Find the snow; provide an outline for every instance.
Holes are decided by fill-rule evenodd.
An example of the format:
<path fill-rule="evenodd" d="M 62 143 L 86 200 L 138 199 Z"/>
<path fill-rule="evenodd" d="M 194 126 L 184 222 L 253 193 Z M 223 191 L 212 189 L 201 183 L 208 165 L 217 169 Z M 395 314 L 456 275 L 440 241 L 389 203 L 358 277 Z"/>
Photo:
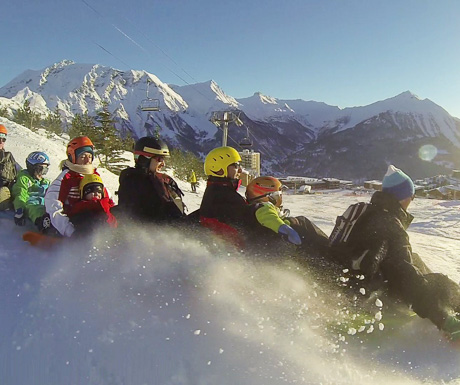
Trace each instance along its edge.
<path fill-rule="evenodd" d="M 356 328 L 350 334 L 336 335 L 324 329 L 343 309 L 342 300 L 294 264 L 257 260 L 218 243 L 206 245 L 199 236 L 184 235 L 175 230 L 153 227 L 132 229 L 136 242 L 114 238 L 110 234 L 100 233 L 84 242 L 63 244 L 48 252 L 33 248 L 23 242 L 21 236 L 25 229 L 17 227 L 11 219 L 0 214 L 1 237 L 0 260 L 0 333 L 0 383 L 10 385 L 37 384 L 107 385 L 112 384 L 198 385 L 347 384 L 458 384 L 460 351 L 449 344 L 430 322 L 417 317 L 386 338 L 380 338 L 378 346 L 365 339 L 365 335 L 377 337 L 389 333 L 379 297 L 375 302 L 375 320 Z M 425 200 L 416 198 L 409 209 L 416 216 L 409 233 L 414 250 L 422 255 L 432 269 L 447 274 L 456 281 L 460 281 L 460 201 Z M 331 231 L 335 220 L 351 203 L 369 200 L 371 194 L 336 190 L 308 195 L 284 195 L 284 203 L 293 215 L 305 215 L 327 233 Z M 9 130 L 6 146 L 23 166 L 26 155 L 33 150 L 46 150 L 52 161 L 49 177 L 54 178 L 59 172 L 58 164 L 65 156 L 66 139 L 49 139 L 1 118 Z M 191 193 L 189 184 L 177 181 L 185 193 L 185 201 L 191 212 L 199 206 L 205 186 L 201 183 L 196 194 Z M 117 188 L 117 176 L 99 168 L 106 185 L 114 192 Z"/>

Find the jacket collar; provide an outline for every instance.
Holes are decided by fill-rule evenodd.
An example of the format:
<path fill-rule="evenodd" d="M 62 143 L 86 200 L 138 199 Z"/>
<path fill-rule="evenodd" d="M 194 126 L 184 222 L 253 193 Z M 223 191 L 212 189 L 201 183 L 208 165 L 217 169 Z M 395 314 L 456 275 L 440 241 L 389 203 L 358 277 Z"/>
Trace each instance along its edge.
<path fill-rule="evenodd" d="M 407 229 L 415 217 L 402 208 L 398 200 L 391 195 L 385 192 L 378 191 L 373 194 L 371 200 L 371 204 L 376 207 L 384 210 L 395 216 L 400 220 L 403 225 L 405 229 Z"/>
<path fill-rule="evenodd" d="M 207 182 L 207 186 L 215 185 L 230 188 L 236 191 L 239 187 L 241 183 L 241 179 L 234 179 L 211 176 L 208 176 Z"/>

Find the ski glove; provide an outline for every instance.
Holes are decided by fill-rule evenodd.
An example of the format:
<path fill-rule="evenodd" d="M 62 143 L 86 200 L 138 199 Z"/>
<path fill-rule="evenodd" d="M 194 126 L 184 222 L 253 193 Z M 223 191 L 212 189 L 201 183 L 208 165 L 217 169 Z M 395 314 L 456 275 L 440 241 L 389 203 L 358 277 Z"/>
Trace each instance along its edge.
<path fill-rule="evenodd" d="M 22 208 L 20 208 L 15 211 L 14 220 L 16 225 L 19 226 L 25 226 L 26 220 L 24 213 Z"/>
<path fill-rule="evenodd" d="M 280 234 L 287 236 L 289 242 L 295 244 L 295 245 L 299 245 L 302 243 L 299 234 L 291 227 L 285 224 L 279 227 L 278 232 Z"/>
<path fill-rule="evenodd" d="M 446 318 L 446 319 L 441 328 L 441 329 L 447 333 L 449 339 L 457 344 L 458 343 L 460 342 L 460 321 L 456 316 L 452 315 L 451 315 Z"/>

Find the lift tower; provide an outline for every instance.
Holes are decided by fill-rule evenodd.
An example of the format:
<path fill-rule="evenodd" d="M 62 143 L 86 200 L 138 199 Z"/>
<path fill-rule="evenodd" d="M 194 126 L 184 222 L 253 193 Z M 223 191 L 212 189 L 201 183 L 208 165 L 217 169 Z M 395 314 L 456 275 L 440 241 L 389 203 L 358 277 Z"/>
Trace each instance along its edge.
<path fill-rule="evenodd" d="M 217 126 L 222 128 L 223 132 L 222 142 L 222 146 L 227 146 L 228 128 L 230 123 L 234 123 L 238 126 L 242 126 L 244 124 L 239 117 L 241 113 L 240 111 L 214 111 L 211 117 L 210 121 Z"/>

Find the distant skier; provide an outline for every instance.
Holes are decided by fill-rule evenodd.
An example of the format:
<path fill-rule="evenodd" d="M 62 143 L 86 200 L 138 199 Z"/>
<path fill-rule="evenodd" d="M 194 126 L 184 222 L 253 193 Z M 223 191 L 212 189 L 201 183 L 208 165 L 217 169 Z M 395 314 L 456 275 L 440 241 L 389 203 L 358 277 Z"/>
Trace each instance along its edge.
<path fill-rule="evenodd" d="M 45 198 L 45 203 L 46 211 L 50 216 L 52 224 L 58 231 L 61 235 L 69 237 L 74 233 L 75 229 L 67 214 L 75 203 L 81 200 L 79 186 L 84 174 L 98 174 L 94 165 L 92 164 L 94 159 L 94 148 L 93 144 L 89 138 L 85 136 L 81 136 L 72 139 L 68 144 L 67 149 L 67 158 L 62 165 L 62 171 L 56 179 L 51 184 Z M 106 190 L 109 197 L 110 193 Z"/>
<path fill-rule="evenodd" d="M 364 275 L 366 280 L 371 287 L 388 287 L 390 293 L 400 298 L 416 312 L 420 317 L 429 319 L 440 329 L 449 333 L 453 339 L 460 339 L 460 320 L 457 315 L 460 310 L 460 287 L 445 275 L 438 273 L 432 273 L 418 255 L 413 253 L 406 230 L 414 217 L 406 211 L 415 196 L 415 189 L 412 180 L 402 171 L 390 164 L 382 183 L 382 191 L 378 191 L 373 194 L 370 205 L 357 221 L 352 229 L 347 241 L 339 243 L 333 247 L 333 254 L 336 260 L 356 273 Z"/>
<path fill-rule="evenodd" d="M 43 152 L 36 151 L 29 154 L 26 159 L 26 169 L 21 170 L 18 175 L 17 179 L 12 188 L 13 201 L 15 212 L 14 220 L 16 225 L 20 226 L 24 226 L 28 217 L 37 227 L 40 232 L 45 232 L 50 228 L 51 224 L 49 215 L 45 212 L 44 200 L 45 194 L 49 186 L 50 180 L 44 178 L 48 171 L 50 164 L 50 160 L 47 154 Z"/>
<path fill-rule="evenodd" d="M 147 222 L 173 222 L 182 221 L 186 216 L 184 212 L 185 205 L 182 200 L 183 193 L 173 178 L 160 172 L 165 165 L 165 158 L 170 156 L 169 148 L 163 140 L 152 137 L 142 137 L 136 143 L 134 149 L 135 167 L 130 167 L 122 171 L 119 178 L 120 184 L 118 192 L 119 199 L 116 213 L 120 215 L 120 223 L 123 219 L 136 220 Z"/>
<path fill-rule="evenodd" d="M 191 185 L 191 191 L 196 193 L 197 178 L 195 173 L 194 170 L 192 170 L 189 177 L 189 181 Z"/>
<path fill-rule="evenodd" d="M 18 171 L 20 168 L 16 162 L 11 152 L 6 151 L 4 147 L 7 137 L 7 130 L 4 125 L 0 124 L 0 211 L 12 208 L 11 190 L 10 190 L 16 179 Z"/>

